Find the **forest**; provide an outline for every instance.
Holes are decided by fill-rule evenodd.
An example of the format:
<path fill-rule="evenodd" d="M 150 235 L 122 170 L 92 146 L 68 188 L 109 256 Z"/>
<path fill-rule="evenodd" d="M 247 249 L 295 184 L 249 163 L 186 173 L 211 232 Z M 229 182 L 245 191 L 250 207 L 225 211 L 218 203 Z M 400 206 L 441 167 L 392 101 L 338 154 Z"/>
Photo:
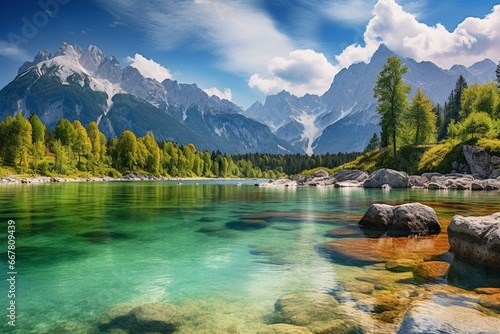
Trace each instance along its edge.
<path fill-rule="evenodd" d="M 275 155 L 255 153 L 231 156 L 220 152 L 198 151 L 193 144 L 182 146 L 173 142 L 157 142 L 152 132 L 138 138 L 132 131 L 125 130 L 119 138 L 107 139 L 99 129 L 97 122 L 90 122 L 86 128 L 77 120 L 71 122 L 64 118 L 60 119 L 53 130 L 48 130 L 35 113 L 26 119 L 19 111 L 14 117 L 9 116 L 0 123 L 0 164 L 2 168 L 0 176 L 10 173 L 49 176 L 59 175 L 79 177 L 104 176 L 118 177 L 130 173 L 170 177 L 216 177 L 275 178 L 281 176 L 287 176 L 299 173 L 303 170 L 321 167 L 333 168 L 356 158 L 360 153 L 346 153 L 319 155 Z"/>

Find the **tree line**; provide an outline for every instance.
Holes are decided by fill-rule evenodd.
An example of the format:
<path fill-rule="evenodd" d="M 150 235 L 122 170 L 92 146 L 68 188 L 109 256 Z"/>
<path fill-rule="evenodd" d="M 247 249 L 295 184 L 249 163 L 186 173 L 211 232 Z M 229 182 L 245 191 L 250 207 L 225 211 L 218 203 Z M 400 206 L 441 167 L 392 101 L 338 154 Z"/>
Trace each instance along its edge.
<path fill-rule="evenodd" d="M 451 139 L 457 139 L 464 141 L 485 138 L 491 139 L 500 137 L 500 61 L 496 69 L 497 82 L 483 84 L 473 84 L 469 87 L 464 77 L 459 75 L 456 84 L 444 106 L 438 104 L 434 106 L 431 101 L 419 88 L 410 102 L 407 97 L 412 87 L 403 81 L 404 77 L 408 70 L 396 56 L 390 56 L 379 74 L 374 89 L 374 96 L 378 99 L 377 111 L 381 117 L 380 123 L 381 129 L 380 139 L 375 133 L 369 145 L 370 150 L 379 146 L 392 148 L 392 155 L 396 162 L 398 154 L 399 147 L 430 144 Z"/>
<path fill-rule="evenodd" d="M 225 177 L 274 178 L 298 173 L 306 169 L 321 167 L 333 168 L 355 158 L 359 153 L 345 153 L 307 156 L 298 154 L 280 155 L 253 153 L 232 156 L 218 152 L 198 151 L 194 144 L 182 145 L 168 141 L 158 142 L 152 132 L 138 138 L 131 130 L 124 131 L 119 138 L 107 139 L 105 135 L 100 131 L 96 122 L 90 122 L 85 128 L 78 119 L 72 122 L 62 117 L 57 123 L 54 130 L 48 130 L 35 113 L 26 119 L 19 111 L 14 117 L 10 116 L 0 123 L 0 160 L 3 165 L 14 167 L 17 173 L 28 173 L 44 175 L 85 175 L 118 177 L 123 174 L 132 173 L 172 177 Z"/>

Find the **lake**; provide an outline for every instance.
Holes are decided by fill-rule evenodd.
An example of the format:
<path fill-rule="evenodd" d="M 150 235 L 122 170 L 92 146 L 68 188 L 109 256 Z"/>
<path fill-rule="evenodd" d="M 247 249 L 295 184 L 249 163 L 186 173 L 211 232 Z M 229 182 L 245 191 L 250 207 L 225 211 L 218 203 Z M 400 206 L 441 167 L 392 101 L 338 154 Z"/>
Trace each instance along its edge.
<path fill-rule="evenodd" d="M 252 186 L 256 181 L 201 181 L 105 182 L 0 186 L 1 250 L 2 276 L 7 278 L 7 221 L 15 221 L 16 270 L 15 291 L 16 312 L 15 331 L 7 323 L 9 282 L 2 278 L 0 286 L 2 317 L 0 332 L 30 333 L 81 332 L 91 333 L 101 315 L 114 304 L 164 301 L 178 305 L 185 315 L 179 333 L 255 333 L 267 326 L 275 304 L 281 296 L 300 292 L 327 293 L 339 301 L 344 313 L 360 325 L 358 332 L 425 332 L 431 330 L 437 321 L 442 321 L 446 332 L 471 332 L 496 333 L 500 324 L 500 315 L 477 304 L 478 296 L 473 290 L 478 287 L 500 287 L 499 272 L 485 271 L 455 260 L 447 279 L 424 285 L 414 283 L 411 272 L 394 273 L 385 269 L 385 262 L 399 258 L 448 260 L 446 227 L 439 236 L 416 238 L 366 238 L 355 225 L 372 203 L 398 204 L 419 201 L 434 208 L 443 226 L 447 226 L 453 215 L 484 215 L 500 211 L 500 195 L 492 192 L 363 189 L 355 188 L 265 188 Z M 347 252 L 330 255 L 322 251 L 321 244 L 334 241 Z M 444 320 L 436 315 L 444 309 L 448 312 Z M 468 315 L 467 322 L 460 320 L 465 310 Z"/>

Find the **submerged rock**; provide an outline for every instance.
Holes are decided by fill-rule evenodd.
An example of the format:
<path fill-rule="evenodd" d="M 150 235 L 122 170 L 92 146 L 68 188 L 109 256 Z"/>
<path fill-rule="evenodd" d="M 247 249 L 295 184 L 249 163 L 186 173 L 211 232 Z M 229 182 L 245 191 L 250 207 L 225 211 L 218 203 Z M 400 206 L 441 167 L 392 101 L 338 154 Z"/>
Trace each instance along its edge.
<path fill-rule="evenodd" d="M 500 269 L 500 213 L 496 213 L 488 216 L 472 217 L 454 216 L 448 227 L 448 235 L 451 251 L 461 258 L 468 260 L 481 265 L 493 268 Z"/>
<path fill-rule="evenodd" d="M 119 304 L 112 307 L 105 312 L 98 322 L 98 330 L 105 331 L 124 330 L 130 333 L 135 333 L 139 334 L 146 333 L 172 333 L 177 330 L 180 322 L 180 312 L 177 306 L 160 302 L 136 304 Z"/>
<path fill-rule="evenodd" d="M 393 206 L 382 204 L 372 204 L 358 224 L 360 227 L 371 230 L 376 230 L 387 231 L 388 236 L 403 236 L 415 234 L 420 235 L 440 234 L 441 230 L 441 226 L 437 218 L 436 212 L 428 206 L 418 203 L 408 203 L 403 205 Z"/>
<path fill-rule="evenodd" d="M 424 283 L 436 280 L 441 278 L 445 278 L 450 268 L 450 264 L 446 262 L 438 261 L 427 261 L 429 262 L 424 262 L 417 265 L 413 268 L 413 273 L 415 280 L 419 283 Z"/>
<path fill-rule="evenodd" d="M 307 327 L 310 332 L 315 333 L 364 333 L 358 323 L 349 317 L 343 310 L 339 302 L 330 295 L 322 293 L 310 292 L 302 292 L 282 296 L 275 302 L 275 310 L 268 318 L 268 323 L 275 324 L 286 324 L 294 326 L 286 328 L 297 330 L 297 326 Z"/>
<path fill-rule="evenodd" d="M 274 325 L 269 325 L 262 329 L 257 332 L 257 334 L 311 334 L 313 333 L 306 328 L 300 326 L 296 326 L 288 324 L 272 324 Z"/>
<path fill-rule="evenodd" d="M 495 311 L 500 312 L 500 293 L 498 293 L 494 294 L 484 295 L 479 298 L 478 303 L 483 307 L 491 309 Z"/>
<path fill-rule="evenodd" d="M 269 226 L 269 222 L 265 220 L 255 219 L 240 219 L 238 220 L 232 221 L 225 224 L 226 227 L 230 229 L 239 230 L 248 230 L 259 229 L 264 228 Z"/>
<path fill-rule="evenodd" d="M 381 188 L 385 184 L 389 185 L 392 188 L 407 188 L 410 186 L 408 173 L 405 173 L 390 169 L 379 169 L 371 174 L 368 179 L 365 180 L 363 186 L 366 188 Z"/>
<path fill-rule="evenodd" d="M 471 306 L 465 297 L 456 298 L 436 295 L 429 300 L 415 302 L 406 313 L 399 329 L 398 334 L 444 333 L 479 334 L 490 334 L 497 333 L 500 326 L 500 318 L 488 316 Z"/>

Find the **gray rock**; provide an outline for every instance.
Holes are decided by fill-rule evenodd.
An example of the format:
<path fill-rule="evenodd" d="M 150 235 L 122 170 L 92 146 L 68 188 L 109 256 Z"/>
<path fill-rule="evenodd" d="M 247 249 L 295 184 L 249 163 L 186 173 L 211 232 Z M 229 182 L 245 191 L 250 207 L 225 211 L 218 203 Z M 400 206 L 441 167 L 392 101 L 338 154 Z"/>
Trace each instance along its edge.
<path fill-rule="evenodd" d="M 409 183 L 409 178 L 408 174 L 394 170 L 390 169 L 379 169 L 371 174 L 368 179 L 366 179 L 363 186 L 366 188 L 381 188 L 383 184 L 387 184 L 394 188 L 408 188 L 410 184 Z"/>
<path fill-rule="evenodd" d="M 489 175 L 489 179 L 495 179 L 499 177 L 500 177 L 500 170 L 498 169 L 494 169 L 492 173 Z"/>
<path fill-rule="evenodd" d="M 500 166 L 500 157 L 496 156 L 492 156 L 491 158 L 491 162 L 494 167 L 499 166 Z"/>
<path fill-rule="evenodd" d="M 422 176 L 416 175 L 410 175 L 409 177 L 409 181 L 410 187 L 415 188 L 423 188 L 425 185 L 425 180 Z"/>
<path fill-rule="evenodd" d="M 428 206 L 418 203 L 409 203 L 401 205 L 394 206 L 383 204 L 372 204 L 358 224 L 365 229 L 387 231 L 389 236 L 401 236 L 414 234 L 425 235 L 437 234 L 441 232 L 441 226 L 437 218 L 436 212 Z"/>
<path fill-rule="evenodd" d="M 477 146 L 465 145 L 463 147 L 463 153 L 466 160 L 470 168 L 471 173 L 476 176 L 480 178 L 488 178 L 493 171 L 493 168 L 491 156 L 483 149 Z"/>
<path fill-rule="evenodd" d="M 429 182 L 431 181 L 433 177 L 442 177 L 443 175 L 443 174 L 436 172 L 432 172 L 430 173 L 425 173 L 421 175 L 423 182 Z"/>
<path fill-rule="evenodd" d="M 359 170 L 344 169 L 332 175 L 338 182 L 353 181 L 362 182 L 366 180 L 369 176 L 366 172 Z"/>
<path fill-rule="evenodd" d="M 314 172 L 313 176 L 316 177 L 328 177 L 330 174 L 325 170 L 321 169 Z"/>
<path fill-rule="evenodd" d="M 500 268 L 500 213 L 496 213 L 488 216 L 472 217 L 454 216 L 448 227 L 448 237 L 450 245 L 450 250 L 458 256 L 462 258 L 479 264 L 487 267 Z"/>

